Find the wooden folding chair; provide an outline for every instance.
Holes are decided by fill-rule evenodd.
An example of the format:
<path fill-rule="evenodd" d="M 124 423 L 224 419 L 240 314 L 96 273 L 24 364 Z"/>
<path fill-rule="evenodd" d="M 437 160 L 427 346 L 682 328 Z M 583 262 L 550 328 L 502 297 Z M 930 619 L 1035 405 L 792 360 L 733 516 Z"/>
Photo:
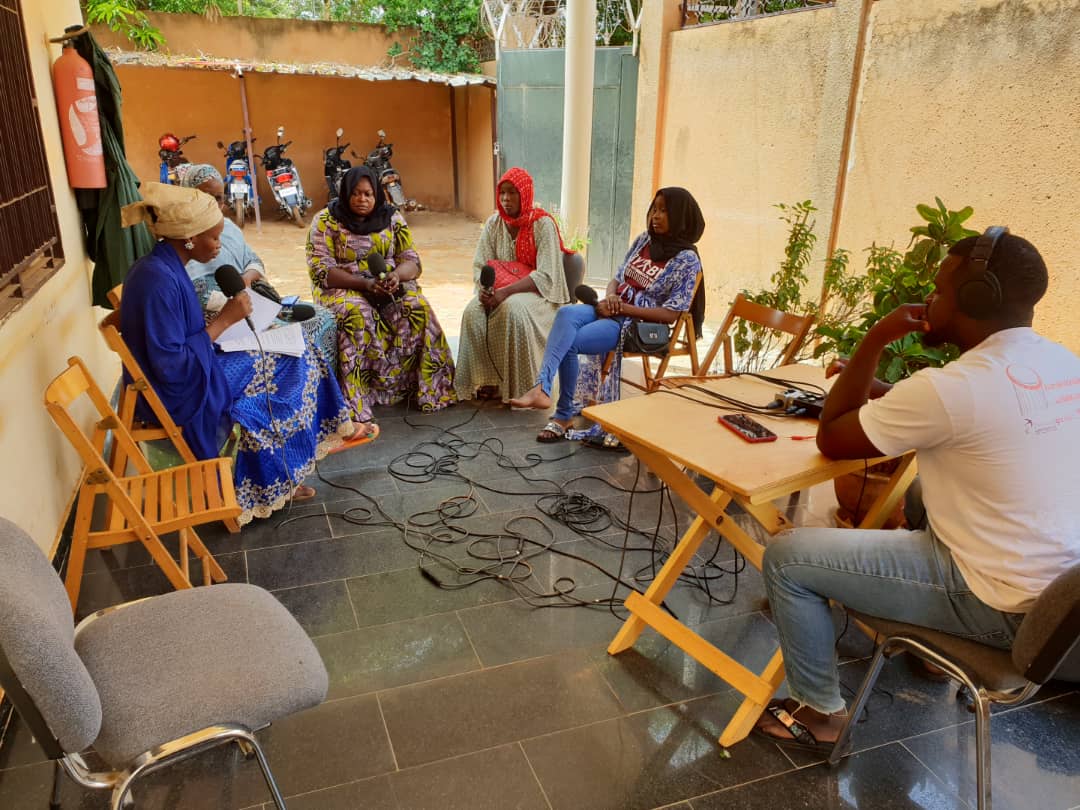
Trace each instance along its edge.
<path fill-rule="evenodd" d="M 69 368 L 55 378 L 45 390 L 44 401 L 50 415 L 84 462 L 65 586 L 74 610 L 77 603 L 87 550 L 140 541 L 176 589 L 193 588 L 189 573 L 189 550 L 202 562 L 204 584 L 225 581 L 226 575 L 192 528 L 197 525 L 237 517 L 241 511 L 236 499 L 231 458 L 221 458 L 193 462 L 154 473 L 132 436 L 78 357 L 68 359 Z M 89 438 L 83 433 L 68 409 L 85 394 L 99 417 Z M 110 434 L 137 472 L 131 476 L 117 475 L 103 456 Z M 105 495 L 114 507 L 102 530 L 91 531 L 97 495 Z M 179 533 L 179 563 L 170 555 L 160 536 L 172 532 Z"/>
<path fill-rule="evenodd" d="M 779 357 L 774 365 L 779 366 L 792 363 L 814 324 L 814 317 L 810 315 L 795 315 L 749 301 L 740 293 L 736 297 L 707 353 L 701 362 L 694 376 L 707 375 L 721 347 L 724 353 L 724 375 L 731 375 L 735 370 L 733 356 L 733 342 L 730 331 L 736 319 L 742 319 L 785 334 L 790 334 L 792 338 Z"/>
<path fill-rule="evenodd" d="M 653 355 L 623 351 L 622 358 L 640 358 L 642 362 L 644 383 L 640 384 L 634 380 L 623 377 L 622 382 L 649 393 L 657 389 L 664 378 L 670 361 L 674 357 L 690 357 L 691 374 L 695 376 L 699 373 L 700 365 L 698 360 L 697 343 L 699 336 L 695 327 L 691 310 L 680 314 L 672 328 L 667 350 L 663 355 Z M 602 369 L 602 377 L 607 377 L 615 357 L 615 352 L 609 352 L 604 361 Z M 703 282 L 703 275 L 698 273 L 690 300 L 694 301 Z M 660 359 L 655 373 L 651 369 L 650 359 Z"/>
<path fill-rule="evenodd" d="M 161 440 L 169 440 L 183 463 L 195 463 L 197 459 L 183 437 L 181 428 L 177 425 L 150 384 L 134 356 L 120 334 L 121 285 L 108 292 L 109 299 L 115 309 L 99 323 L 99 329 L 107 344 L 118 356 L 132 382 L 121 384 L 117 408 L 119 420 L 137 442 Z M 110 468 L 119 477 L 124 476 L 127 466 L 127 456 L 119 443 L 114 442 L 110 452 Z M 136 417 L 137 403 L 141 396 L 157 420 L 157 425 L 147 424 Z M 231 518 L 223 522 L 230 533 L 237 533 L 241 530 L 236 520 Z"/>

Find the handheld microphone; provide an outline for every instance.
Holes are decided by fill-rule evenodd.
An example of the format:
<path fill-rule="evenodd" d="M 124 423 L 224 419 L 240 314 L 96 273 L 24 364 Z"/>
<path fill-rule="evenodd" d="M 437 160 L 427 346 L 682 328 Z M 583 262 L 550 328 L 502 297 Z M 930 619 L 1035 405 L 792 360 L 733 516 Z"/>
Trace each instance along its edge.
<path fill-rule="evenodd" d="M 367 263 L 369 271 L 379 279 L 384 280 L 387 274 L 387 266 L 384 257 L 376 251 L 371 251 L 367 256 Z"/>
<path fill-rule="evenodd" d="M 287 307 L 288 311 L 287 318 L 290 322 L 302 322 L 315 317 L 316 312 L 314 306 L 302 302 L 298 302 Z"/>
<path fill-rule="evenodd" d="M 489 264 L 485 264 L 482 268 L 480 273 L 479 284 L 482 290 L 489 295 L 493 294 L 495 281 L 495 269 Z"/>
<path fill-rule="evenodd" d="M 239 294 L 245 292 L 246 288 L 243 279 L 235 266 L 224 264 L 215 270 L 215 279 L 222 292 L 229 298 L 234 298 Z M 245 316 L 244 320 L 252 331 L 256 332 L 251 317 Z"/>
<path fill-rule="evenodd" d="M 579 285 L 575 290 L 575 296 L 580 302 L 594 307 L 598 305 L 599 298 L 598 294 L 594 288 L 586 285 Z"/>

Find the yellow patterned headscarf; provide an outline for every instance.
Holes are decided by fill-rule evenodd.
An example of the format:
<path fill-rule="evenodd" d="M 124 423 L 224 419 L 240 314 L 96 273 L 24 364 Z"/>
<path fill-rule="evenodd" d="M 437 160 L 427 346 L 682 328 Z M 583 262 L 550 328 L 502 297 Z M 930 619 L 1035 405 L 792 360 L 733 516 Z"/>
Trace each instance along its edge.
<path fill-rule="evenodd" d="M 141 187 L 142 201 L 125 206 L 122 210 L 122 225 L 128 227 L 143 222 L 147 223 L 152 233 L 159 238 L 187 239 L 212 229 L 224 219 L 216 200 L 209 195 L 194 188 L 186 188 L 146 181 Z"/>

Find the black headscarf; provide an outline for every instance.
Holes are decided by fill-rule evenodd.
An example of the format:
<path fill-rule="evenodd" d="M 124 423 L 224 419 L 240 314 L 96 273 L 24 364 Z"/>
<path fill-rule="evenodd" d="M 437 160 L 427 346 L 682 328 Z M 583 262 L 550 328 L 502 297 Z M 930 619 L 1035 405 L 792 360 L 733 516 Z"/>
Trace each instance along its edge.
<path fill-rule="evenodd" d="M 329 206 L 330 214 L 350 232 L 357 235 L 365 235 L 385 230 L 389 225 L 395 209 L 386 202 L 384 191 L 374 170 L 366 165 L 361 165 L 350 169 L 341 179 L 338 196 Z M 353 212 L 349 203 L 352 193 L 362 178 L 367 178 L 373 187 L 375 196 L 375 205 L 371 213 L 365 217 L 361 217 Z"/>
<path fill-rule="evenodd" d="M 653 261 L 662 262 L 673 257 L 683 250 L 692 250 L 696 253 L 695 243 L 703 236 L 705 224 L 700 208 L 690 192 L 680 187 L 667 187 L 659 190 L 656 195 L 664 198 L 668 216 L 668 233 L 664 235 L 655 234 L 652 230 L 651 223 L 647 222 L 650 239 L 650 256 Z"/>

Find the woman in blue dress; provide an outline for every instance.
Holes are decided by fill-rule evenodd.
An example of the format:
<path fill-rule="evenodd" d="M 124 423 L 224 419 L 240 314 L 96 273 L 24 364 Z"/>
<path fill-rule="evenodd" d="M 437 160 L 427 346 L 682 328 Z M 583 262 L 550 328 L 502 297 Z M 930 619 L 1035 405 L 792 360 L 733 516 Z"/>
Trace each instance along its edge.
<path fill-rule="evenodd" d="M 560 307 L 548 339 L 536 387 L 510 403 L 512 407 L 542 409 L 551 408 L 553 384 L 558 376 L 559 394 L 553 416 L 536 438 L 540 442 L 554 442 L 564 438 L 593 440 L 603 437 L 599 425 L 583 431 L 569 430 L 585 401 L 605 402 L 619 399 L 621 347 L 633 320 L 670 324 L 691 308 L 693 291 L 702 266 L 695 245 L 704 232 L 705 222 L 695 198 L 684 188 L 671 187 L 658 190 L 647 213 L 647 231 L 635 239 L 605 294 L 595 307 L 583 304 Z M 605 355 L 613 350 L 617 356 L 608 377 L 602 379 L 600 369 Z M 583 369 L 578 354 L 589 355 Z"/>
<path fill-rule="evenodd" d="M 238 522 L 242 525 L 255 517 L 266 517 L 289 501 L 314 497 L 314 490 L 302 484 L 318 459 L 335 449 L 360 441 L 335 378 L 323 376 L 309 359 L 269 353 L 264 358 L 244 352 L 221 353 L 213 344 L 226 328 L 250 315 L 252 305 L 247 292 L 231 297 L 208 325 L 185 266 L 188 261 L 209 262 L 219 253 L 224 218 L 215 200 L 200 190 L 147 182 L 142 186 L 144 201 L 123 208 L 124 226 L 146 221 L 159 241 L 153 251 L 132 265 L 124 284 L 120 329 L 126 342 L 198 459 L 217 457 L 235 426 L 238 430 L 235 472 L 237 498 L 243 510 Z M 140 417 L 152 421 L 152 413 L 140 413 Z"/>

